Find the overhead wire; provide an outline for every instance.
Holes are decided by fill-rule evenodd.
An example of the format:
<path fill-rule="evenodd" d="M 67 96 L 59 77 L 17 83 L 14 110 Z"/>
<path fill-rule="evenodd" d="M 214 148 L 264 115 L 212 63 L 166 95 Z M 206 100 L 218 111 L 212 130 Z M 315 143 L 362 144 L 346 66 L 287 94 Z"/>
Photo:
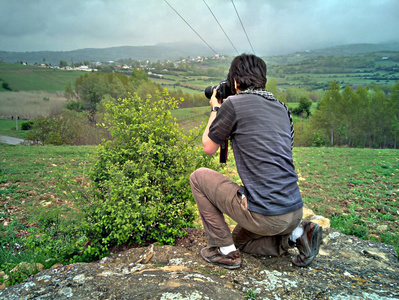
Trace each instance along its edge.
<path fill-rule="evenodd" d="M 168 4 L 171 9 L 174 10 L 177 15 L 187 24 L 202 41 L 216 54 L 218 54 L 201 36 L 179 13 L 167 0 L 163 1 Z M 248 42 L 251 48 L 253 53 L 255 54 L 252 44 L 249 38 L 238 12 L 233 0 L 231 0 L 232 3 L 243 30 L 246 36 Z M 203 1 L 215 19 L 221 29 L 237 53 L 238 53 L 237 49 L 236 48 L 228 36 L 216 17 L 211 9 L 205 1 L 206 0 L 203 0 Z"/>
<path fill-rule="evenodd" d="M 238 55 L 239 53 L 234 45 L 230 39 L 221 25 L 211 9 L 205 1 L 206 0 L 203 0 L 204 4 L 206 5 L 213 16 L 221 29 L 225 35 L 227 39 L 228 39 L 232 46 L 235 50 L 237 53 Z"/>
<path fill-rule="evenodd" d="M 245 34 L 249 43 L 253 53 L 255 54 L 255 52 L 253 48 L 249 38 L 247 34 L 244 26 L 239 15 L 233 0 L 231 0 L 231 1 L 233 5 L 237 15 L 242 27 Z"/>
<path fill-rule="evenodd" d="M 165 0 L 164 0 L 176 13 L 196 34 L 215 54 L 219 54 L 206 42 L 192 26 L 178 13 L 176 9 L 175 10 L 171 4 L 170 4 Z"/>

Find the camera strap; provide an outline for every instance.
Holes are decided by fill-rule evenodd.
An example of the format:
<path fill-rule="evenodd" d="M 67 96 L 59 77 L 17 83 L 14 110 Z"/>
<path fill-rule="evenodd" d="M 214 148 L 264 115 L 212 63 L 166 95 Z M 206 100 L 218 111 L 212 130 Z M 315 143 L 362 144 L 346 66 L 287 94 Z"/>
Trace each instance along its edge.
<path fill-rule="evenodd" d="M 220 163 L 226 163 L 228 154 L 228 139 L 225 139 L 225 142 L 221 145 L 220 146 L 220 155 L 219 159 Z"/>

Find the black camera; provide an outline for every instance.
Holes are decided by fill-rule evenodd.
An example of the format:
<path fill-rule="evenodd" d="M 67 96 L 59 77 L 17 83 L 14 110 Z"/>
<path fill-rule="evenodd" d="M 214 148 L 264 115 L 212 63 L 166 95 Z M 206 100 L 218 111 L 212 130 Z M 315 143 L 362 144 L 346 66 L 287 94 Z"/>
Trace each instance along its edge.
<path fill-rule="evenodd" d="M 219 103 L 222 103 L 224 99 L 226 99 L 228 96 L 233 95 L 231 89 L 226 80 L 219 82 L 219 85 L 215 86 L 209 86 L 205 88 L 205 96 L 209 99 L 211 99 L 213 92 L 214 89 L 216 89 L 216 98 L 218 99 Z"/>

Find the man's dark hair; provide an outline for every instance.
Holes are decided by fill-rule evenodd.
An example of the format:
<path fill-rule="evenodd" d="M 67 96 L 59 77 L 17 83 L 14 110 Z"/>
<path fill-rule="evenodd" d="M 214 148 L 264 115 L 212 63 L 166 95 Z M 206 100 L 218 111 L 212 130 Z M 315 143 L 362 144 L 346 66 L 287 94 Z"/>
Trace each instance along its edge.
<path fill-rule="evenodd" d="M 234 78 L 237 83 L 240 90 L 265 88 L 266 82 L 267 81 L 266 77 L 267 67 L 265 62 L 260 58 L 252 54 L 241 54 L 233 59 L 230 68 L 229 72 L 227 76 L 227 81 L 233 93 L 236 93 L 234 82 Z"/>

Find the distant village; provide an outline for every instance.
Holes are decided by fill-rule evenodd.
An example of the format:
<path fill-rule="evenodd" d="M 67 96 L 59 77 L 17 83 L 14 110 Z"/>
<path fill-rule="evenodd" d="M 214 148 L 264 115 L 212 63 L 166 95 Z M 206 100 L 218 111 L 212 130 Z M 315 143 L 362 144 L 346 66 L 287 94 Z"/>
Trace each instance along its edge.
<path fill-rule="evenodd" d="M 135 68 L 145 70 L 150 77 L 154 77 L 163 78 L 163 75 L 154 73 L 155 68 L 151 66 L 155 63 L 148 60 L 143 62 L 144 61 L 135 61 L 136 67 L 128 64 L 120 64 L 119 61 L 93 62 L 89 63 L 88 61 L 68 64 L 65 60 L 61 60 L 59 65 L 53 65 L 45 62 L 44 58 L 42 63 L 35 63 L 29 64 L 42 67 L 65 70 L 71 70 L 92 72 L 103 71 L 103 67 L 112 67 L 112 71 L 129 71 Z M 194 58 L 182 58 L 178 60 L 174 61 L 166 61 L 160 65 L 174 66 L 172 67 L 177 68 L 182 64 L 193 63 L 201 63 L 207 60 L 224 60 L 228 58 L 223 55 L 216 54 L 210 57 L 198 56 Z M 19 61 L 18 63 L 24 65 L 30 65 L 26 62 Z M 166 72 L 169 70 L 165 68 L 161 72 Z"/>

